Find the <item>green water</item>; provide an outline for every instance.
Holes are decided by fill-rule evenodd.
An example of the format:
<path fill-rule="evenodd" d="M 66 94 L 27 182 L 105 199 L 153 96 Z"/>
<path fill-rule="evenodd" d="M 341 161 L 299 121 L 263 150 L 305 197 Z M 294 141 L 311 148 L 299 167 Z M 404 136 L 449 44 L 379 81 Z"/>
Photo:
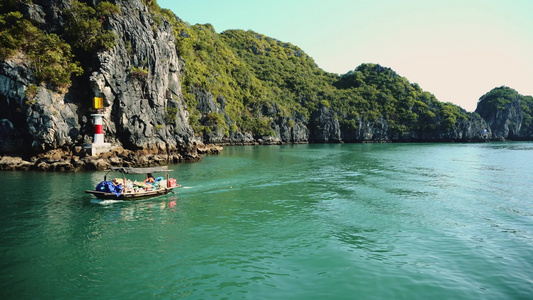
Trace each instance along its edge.
<path fill-rule="evenodd" d="M 0 299 L 377 299 L 533 299 L 533 143 L 489 143 L 485 144 L 365 144 L 226 147 L 222 155 L 206 157 L 201 163 L 174 165 L 172 173 L 183 187 L 175 194 L 138 202 L 97 201 L 83 191 L 94 187 L 103 178 L 104 172 L 68 173 L 1 172 L 0 217 Z"/>

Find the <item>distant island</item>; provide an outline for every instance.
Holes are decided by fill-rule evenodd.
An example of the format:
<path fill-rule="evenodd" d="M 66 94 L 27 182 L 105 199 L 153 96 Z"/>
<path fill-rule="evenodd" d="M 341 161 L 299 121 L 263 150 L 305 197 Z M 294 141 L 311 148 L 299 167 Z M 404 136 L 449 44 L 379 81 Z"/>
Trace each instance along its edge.
<path fill-rule="evenodd" d="M 199 160 L 203 153 L 219 153 L 222 145 L 245 145 L 301 143 L 418 142 L 477 142 L 515 140 L 533 140 L 533 97 L 520 95 L 510 87 L 496 87 L 480 97 L 476 111 L 468 112 L 455 104 L 439 102 L 431 93 L 385 66 L 363 63 L 347 74 L 339 75 L 323 71 L 301 48 L 252 31 L 230 30 L 218 34 L 211 25 L 190 25 L 167 9 L 162 9 L 152 0 L 81 1 L 71 0 L 8 0 L 0 2 L 0 170 L 51 170 L 55 171 L 101 169 L 111 165 L 145 166 Z M 91 157 L 84 145 L 92 143 L 95 130 L 92 116 L 94 97 L 103 99 L 103 124 L 105 141 L 112 145 L 109 152 Z"/>

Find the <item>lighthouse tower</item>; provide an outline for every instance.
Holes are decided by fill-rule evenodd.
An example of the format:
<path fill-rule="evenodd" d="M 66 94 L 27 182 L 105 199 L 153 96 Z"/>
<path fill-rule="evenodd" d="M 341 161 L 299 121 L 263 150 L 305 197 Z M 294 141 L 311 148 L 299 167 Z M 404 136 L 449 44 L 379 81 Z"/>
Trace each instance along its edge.
<path fill-rule="evenodd" d="M 90 115 L 94 118 L 94 136 L 93 143 L 88 145 L 92 156 L 96 156 L 102 153 L 110 151 L 111 147 L 110 143 L 104 143 L 104 137 L 103 118 L 105 114 L 105 109 L 103 105 L 103 98 L 99 97 L 95 97 L 93 103 L 93 109 L 94 113 Z"/>

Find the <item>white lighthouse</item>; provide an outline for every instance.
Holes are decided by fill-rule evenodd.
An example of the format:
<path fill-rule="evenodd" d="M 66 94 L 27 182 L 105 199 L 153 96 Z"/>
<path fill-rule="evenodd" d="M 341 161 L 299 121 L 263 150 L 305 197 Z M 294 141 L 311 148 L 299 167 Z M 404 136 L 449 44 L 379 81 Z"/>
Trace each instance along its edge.
<path fill-rule="evenodd" d="M 92 117 L 93 115 L 94 121 L 95 129 L 93 144 L 100 144 L 104 143 L 103 121 L 103 114 L 97 114 L 91 114 Z"/>
<path fill-rule="evenodd" d="M 105 114 L 105 109 L 103 105 L 103 98 L 99 97 L 94 97 L 93 108 L 94 113 L 90 115 L 94 118 L 94 136 L 93 143 L 88 145 L 87 149 L 90 149 L 91 156 L 96 156 L 102 153 L 110 151 L 111 147 L 110 143 L 104 143 L 104 137 L 103 118 Z"/>

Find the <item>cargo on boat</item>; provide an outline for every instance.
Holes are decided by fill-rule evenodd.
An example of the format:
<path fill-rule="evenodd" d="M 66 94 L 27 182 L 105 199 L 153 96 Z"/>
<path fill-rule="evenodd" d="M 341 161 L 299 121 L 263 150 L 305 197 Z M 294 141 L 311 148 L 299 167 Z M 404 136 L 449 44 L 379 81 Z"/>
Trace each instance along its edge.
<path fill-rule="evenodd" d="M 161 166 L 159 167 L 138 168 L 126 167 L 111 167 L 104 177 L 104 180 L 97 185 L 94 190 L 86 190 L 85 192 L 93 195 L 99 199 L 128 200 L 137 200 L 155 197 L 173 192 L 173 189 L 180 187 L 175 178 L 169 178 L 168 172 L 170 171 L 167 166 Z M 146 174 L 146 178 L 142 181 L 127 179 L 125 174 Z M 107 181 L 107 175 L 112 171 L 121 173 L 122 177 L 113 179 L 112 181 Z M 165 176 L 153 177 L 158 173 L 164 173 Z"/>

